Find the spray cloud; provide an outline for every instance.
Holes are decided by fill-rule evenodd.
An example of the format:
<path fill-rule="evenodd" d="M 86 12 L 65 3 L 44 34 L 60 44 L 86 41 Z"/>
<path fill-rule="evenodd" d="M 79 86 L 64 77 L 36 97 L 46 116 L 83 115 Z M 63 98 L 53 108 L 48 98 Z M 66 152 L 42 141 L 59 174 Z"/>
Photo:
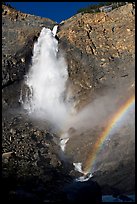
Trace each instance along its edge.
<path fill-rule="evenodd" d="M 49 121 L 54 127 L 54 128 L 61 129 L 65 120 L 68 116 L 70 114 L 72 105 L 68 103 L 65 99 L 65 90 L 66 84 L 68 77 L 67 65 L 63 56 L 58 56 L 58 42 L 55 37 L 57 30 L 57 26 L 54 26 L 53 31 L 47 28 L 43 28 L 37 41 L 34 45 L 32 61 L 32 65 L 28 74 L 26 77 L 26 83 L 30 90 L 30 94 L 27 97 L 24 104 L 24 108 L 28 110 L 31 115 L 36 118 Z"/>
<path fill-rule="evenodd" d="M 94 99 L 92 103 L 88 105 L 79 112 L 73 115 L 74 109 L 74 102 L 70 102 L 68 94 L 66 90 L 66 84 L 68 80 L 68 74 L 67 65 L 63 56 L 58 54 L 58 42 L 55 37 L 57 30 L 57 26 L 55 26 L 52 31 L 49 29 L 43 28 L 37 41 L 34 45 L 33 55 L 32 60 L 32 65 L 26 77 L 26 81 L 25 82 L 29 88 L 30 92 L 25 101 L 23 105 L 25 109 L 29 112 L 31 116 L 44 121 L 49 121 L 52 125 L 57 131 L 62 131 L 60 145 L 63 151 L 65 151 L 66 144 L 70 137 L 69 130 L 74 127 L 77 132 L 85 131 L 89 129 L 91 130 L 99 126 L 102 122 L 106 120 L 109 115 L 116 111 L 119 105 L 116 100 L 117 96 L 121 94 L 123 90 L 116 89 L 112 93 L 111 89 L 106 92 L 104 96 L 99 96 Z"/>

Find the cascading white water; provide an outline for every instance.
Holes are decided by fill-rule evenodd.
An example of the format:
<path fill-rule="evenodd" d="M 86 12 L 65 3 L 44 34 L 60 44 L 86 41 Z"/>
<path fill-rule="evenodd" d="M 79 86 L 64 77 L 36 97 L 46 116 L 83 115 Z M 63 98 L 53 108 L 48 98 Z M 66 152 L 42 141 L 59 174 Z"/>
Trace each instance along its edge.
<path fill-rule="evenodd" d="M 63 125 L 64 125 L 71 112 L 72 104 L 65 100 L 66 90 L 66 84 L 68 77 L 67 65 L 63 56 L 58 56 L 58 42 L 55 37 L 57 30 L 57 24 L 52 31 L 47 28 L 43 28 L 37 41 L 34 45 L 32 61 L 32 65 L 28 74 L 25 82 L 29 88 L 30 92 L 25 101 L 23 105 L 26 110 L 34 117 L 47 120 L 56 128 L 63 129 Z"/>
<path fill-rule="evenodd" d="M 85 173 L 82 169 L 82 163 L 80 162 L 76 163 L 73 163 L 74 166 L 76 171 L 77 171 L 83 174 L 83 176 L 81 176 L 75 179 L 77 181 L 83 182 L 87 181 L 92 177 L 93 177 L 92 173 L 88 172 L 90 173 Z"/>
<path fill-rule="evenodd" d="M 37 41 L 34 45 L 32 61 L 32 64 L 28 73 L 26 76 L 25 85 L 27 85 L 29 91 L 26 92 L 25 97 L 25 101 L 22 100 L 22 91 L 21 94 L 20 102 L 22 102 L 24 107 L 33 118 L 39 119 L 43 121 L 50 122 L 55 130 L 61 131 L 60 140 L 59 144 L 61 148 L 63 155 L 65 150 L 66 144 L 70 138 L 69 133 L 70 124 L 72 119 L 73 113 L 77 113 L 74 107 L 74 102 L 69 100 L 69 94 L 71 94 L 67 92 L 66 84 L 68 79 L 68 74 L 67 65 L 63 56 L 58 55 L 58 42 L 56 38 L 55 38 L 57 30 L 57 26 L 54 26 L 52 31 L 47 28 L 43 28 Z M 83 176 L 78 178 L 78 181 L 84 181 L 88 180 L 91 176 L 91 175 L 87 177 Z M 78 169 L 76 164 L 74 163 L 75 169 L 77 171 L 79 171 L 84 174 L 84 173 L 81 169 L 82 164 Z"/>

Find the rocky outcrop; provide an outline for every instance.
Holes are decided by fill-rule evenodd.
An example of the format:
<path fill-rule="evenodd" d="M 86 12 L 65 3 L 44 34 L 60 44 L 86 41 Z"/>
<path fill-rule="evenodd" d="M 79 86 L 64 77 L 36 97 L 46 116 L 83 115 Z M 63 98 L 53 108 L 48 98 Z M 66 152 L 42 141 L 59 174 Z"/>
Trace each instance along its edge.
<path fill-rule="evenodd" d="M 19 97 L 20 87 L 21 84 L 19 83 L 24 77 L 24 76 L 28 70 L 31 60 L 32 52 L 34 43 L 37 39 L 42 27 L 52 28 L 55 24 L 55 22 L 49 19 L 45 18 L 37 17 L 33 15 L 21 13 L 20 11 L 16 11 L 15 9 L 2 5 L 2 81 L 3 93 L 2 91 L 3 97 L 2 96 L 3 102 L 3 107 L 7 108 L 7 106 L 18 104 Z M 9 96 L 7 96 L 7 92 L 9 92 Z M 10 101 L 9 98 L 12 99 L 10 98 L 14 99 Z M 14 91 L 14 86 L 16 87 Z"/>
<path fill-rule="evenodd" d="M 30 66 L 33 46 L 39 35 L 40 31 L 43 26 L 51 28 L 57 23 L 49 19 L 22 13 L 6 6 L 2 4 L 2 95 L 3 109 L 2 126 L 3 130 L 2 149 L 3 185 L 3 190 L 6 200 L 19 201 L 21 200 L 33 202 L 49 202 L 62 201 L 66 202 L 68 195 L 61 190 L 62 187 L 73 180 L 73 178 L 79 174 L 74 171 L 70 160 L 64 164 L 60 157 L 60 150 L 56 143 L 58 139 L 56 133 L 53 134 L 51 129 L 46 122 L 39 121 L 39 124 L 29 118 L 21 109 L 19 101 L 21 89 L 24 77 Z M 65 21 L 60 24 L 57 36 L 59 40 L 59 50 L 63 51 L 68 64 L 69 80 L 72 91 L 73 89 L 72 98 L 75 99 L 77 108 L 80 109 L 94 99 L 97 93 L 102 95 L 109 90 L 112 92 L 117 89 L 119 95 L 134 93 L 135 79 L 135 12 L 134 5 L 130 3 L 108 13 L 86 14 L 78 14 Z M 128 127 L 118 136 L 124 142 L 119 143 L 113 138 L 112 143 L 107 146 L 111 151 L 111 157 L 107 157 L 107 164 L 101 164 L 101 170 L 95 173 L 93 180 L 97 181 L 101 185 L 103 193 L 112 193 L 134 192 L 135 167 L 134 164 L 134 138 L 132 138 Z M 92 139 L 94 139 L 94 132 L 89 131 L 79 135 L 79 143 L 77 143 L 77 137 L 69 140 L 66 152 L 72 159 L 75 155 L 76 160 L 82 159 L 91 147 Z M 118 152 L 112 152 L 118 147 Z M 76 194 L 77 201 L 80 194 Z"/>
<path fill-rule="evenodd" d="M 77 103 L 77 107 L 80 108 L 96 97 L 96 95 L 105 95 L 107 91 L 118 95 L 122 97 L 127 96 L 134 93 L 135 79 L 135 12 L 133 4 L 127 4 L 107 13 L 88 14 L 78 14 L 63 22 L 60 27 L 60 31 L 58 33 L 61 48 L 67 53 L 66 56 L 68 63 L 70 79 L 71 79 L 74 93 Z M 134 175 L 135 165 L 134 139 L 132 136 L 133 132 L 132 133 L 133 128 L 126 127 L 122 132 L 118 133 L 117 139 L 111 138 L 111 144 L 106 147 L 109 151 L 109 155 L 106 164 L 107 167 L 103 167 L 103 163 L 100 168 L 103 169 L 102 176 L 94 176 L 100 184 L 105 185 L 105 180 L 107 180 L 110 187 L 116 187 L 121 190 L 130 191 L 134 190 Z M 86 154 L 85 149 L 90 152 L 94 141 L 98 134 L 92 130 L 91 132 L 83 133 L 76 135 L 69 141 L 66 150 L 66 152 L 74 158 L 76 162 L 82 161 L 83 157 L 86 158 Z M 111 171 L 107 175 L 107 171 L 111 165 Z M 125 175 L 119 180 L 118 178 L 120 174 Z M 130 174 L 126 172 L 132 172 L 128 179 L 125 178 Z M 105 178 L 105 173 L 109 179 Z M 81 148 L 77 148 L 78 145 Z M 114 154 L 115 150 L 117 154 Z M 107 152 L 105 156 L 107 157 Z"/>
<path fill-rule="evenodd" d="M 55 134 L 51 134 L 48 126 L 44 123 L 44 128 L 41 129 L 39 125 L 37 126 L 34 121 L 31 120 L 24 115 L 18 112 L 9 112 L 3 115 L 2 129 L 3 131 L 2 160 L 2 170 L 3 198 L 6 202 L 10 203 L 18 201 L 28 201 L 32 203 L 42 203 L 47 200 L 53 202 L 60 201 L 64 199 L 63 193 L 61 190 L 62 186 L 71 181 L 72 177 L 68 175 L 67 171 L 64 167 L 57 153 L 60 151 L 59 147 L 53 142 L 53 138 L 57 138 Z M 68 169 L 70 168 L 68 165 Z"/>
<path fill-rule="evenodd" d="M 66 51 L 67 55 L 70 77 L 74 85 L 75 89 L 74 94 L 80 102 L 84 101 L 88 101 L 91 91 L 93 95 L 94 89 L 99 89 L 105 87 L 114 87 L 122 85 L 126 89 L 131 85 L 134 80 L 134 72 L 135 64 L 134 66 L 135 56 L 135 17 L 133 11 L 134 9 L 132 4 L 128 4 L 126 5 L 107 13 L 87 14 L 78 14 L 65 21 L 61 26 L 58 35 L 62 47 Z"/>

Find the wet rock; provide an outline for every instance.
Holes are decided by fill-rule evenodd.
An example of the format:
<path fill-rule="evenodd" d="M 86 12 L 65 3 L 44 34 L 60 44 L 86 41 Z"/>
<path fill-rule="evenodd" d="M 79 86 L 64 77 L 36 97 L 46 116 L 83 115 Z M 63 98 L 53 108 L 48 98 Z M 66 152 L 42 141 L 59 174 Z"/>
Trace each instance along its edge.
<path fill-rule="evenodd" d="M 7 163 L 9 162 L 7 161 L 11 158 L 9 157 L 14 157 L 15 155 L 15 153 L 13 152 L 5 152 L 7 153 L 3 153 L 2 156 L 2 162 Z"/>

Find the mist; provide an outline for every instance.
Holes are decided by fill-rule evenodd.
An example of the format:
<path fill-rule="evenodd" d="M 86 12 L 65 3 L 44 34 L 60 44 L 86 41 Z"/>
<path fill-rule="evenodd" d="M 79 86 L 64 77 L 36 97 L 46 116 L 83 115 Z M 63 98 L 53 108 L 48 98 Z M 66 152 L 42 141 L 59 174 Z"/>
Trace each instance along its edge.
<path fill-rule="evenodd" d="M 32 62 L 30 69 L 25 78 L 25 83 L 29 89 L 29 93 L 26 94 L 25 102 L 23 100 L 23 106 L 27 111 L 30 117 L 34 118 L 44 124 L 44 121 L 49 123 L 52 127 L 55 133 L 56 132 L 60 139 L 59 144 L 63 153 L 65 150 L 66 146 L 71 139 L 76 134 L 90 130 L 90 132 L 106 127 L 107 123 L 111 119 L 115 112 L 117 112 L 121 105 L 125 102 L 126 98 L 133 94 L 134 90 L 133 84 L 130 85 L 129 90 L 131 91 L 126 90 L 120 83 L 114 88 L 109 88 L 100 94 L 96 94 L 92 102 L 85 106 L 85 107 L 78 111 L 75 105 L 75 101 L 72 100 L 71 89 L 67 87 L 69 83 L 68 70 L 67 64 L 63 55 L 63 52 L 58 52 L 58 42 L 56 38 L 57 26 L 55 26 L 52 31 L 49 29 L 43 28 L 37 41 L 34 45 L 33 53 Z M 133 117 L 134 111 L 132 108 L 132 113 L 128 114 L 128 117 L 125 117 L 124 124 L 127 124 L 133 127 L 135 123 Z M 133 136 L 134 134 L 134 127 L 133 129 Z"/>
<path fill-rule="evenodd" d="M 50 122 L 55 129 L 59 131 L 64 125 L 66 119 L 70 113 L 72 108 L 72 104 L 70 104 L 66 98 L 65 92 L 66 84 L 68 80 L 68 76 L 67 65 L 64 58 L 62 53 L 58 55 L 58 42 L 55 37 L 57 30 L 57 26 L 55 26 L 52 31 L 46 28 L 43 28 L 37 41 L 34 45 L 33 53 L 32 62 L 29 72 L 26 76 L 25 82 L 29 90 L 29 94 L 26 95 L 26 98 L 23 104 L 24 109 L 26 109 L 31 117 L 41 120 L 45 120 Z"/>
<path fill-rule="evenodd" d="M 124 90 L 124 88 L 120 90 L 117 88 L 113 90 L 114 89 L 108 88 L 110 89 L 106 90 L 105 94 L 100 96 L 96 94 L 96 96 L 94 100 L 83 108 L 78 112 L 75 114 L 71 115 L 71 116 L 66 123 L 65 127 L 63 128 L 66 130 L 73 127 L 74 128 L 79 132 L 97 128 L 98 127 L 102 128 L 106 126 L 108 122 L 109 119 L 117 112 L 120 107 L 124 103 L 127 96 L 126 94 L 121 97 L 119 97 Z M 127 117 L 123 118 L 123 122 L 127 122 L 134 125 L 134 121 L 133 118 L 132 120 L 134 111 L 132 109 L 132 114 L 130 113 L 131 111 L 128 113 Z"/>

